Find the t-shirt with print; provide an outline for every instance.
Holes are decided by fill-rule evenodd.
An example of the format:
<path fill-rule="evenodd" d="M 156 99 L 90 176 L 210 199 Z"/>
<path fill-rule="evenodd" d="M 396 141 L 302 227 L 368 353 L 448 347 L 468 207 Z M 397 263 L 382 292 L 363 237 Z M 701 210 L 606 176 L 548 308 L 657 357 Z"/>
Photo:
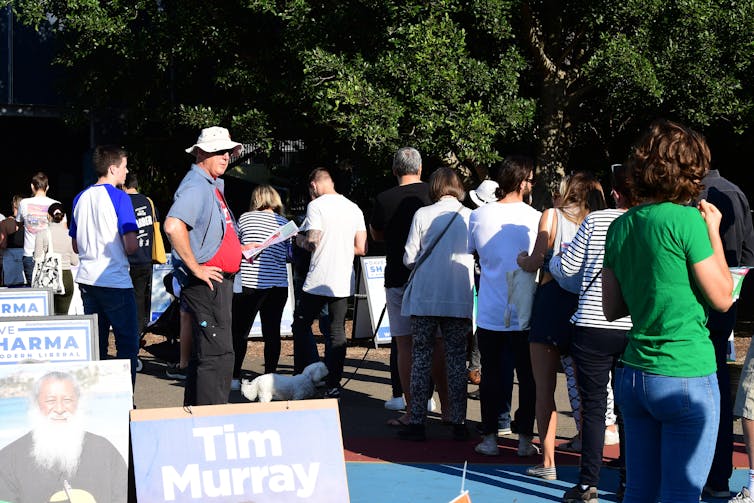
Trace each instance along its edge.
<path fill-rule="evenodd" d="M 407 282 L 410 272 L 403 263 L 404 248 L 414 215 L 418 209 L 431 204 L 428 184 L 420 182 L 393 187 L 379 194 L 376 198 L 374 212 L 370 224 L 375 230 L 383 231 L 386 251 L 386 265 L 384 274 L 385 288 L 402 287 Z"/>
<path fill-rule="evenodd" d="M 715 353 L 706 328 L 706 303 L 693 278 L 691 266 L 711 256 L 713 252 L 705 223 L 696 208 L 665 202 L 636 206 L 610 224 L 605 247 L 604 267 L 614 271 L 634 325 L 628 334 L 628 344 L 622 359 L 625 365 L 656 374 L 674 377 L 696 377 L 708 375 L 716 371 Z"/>
<path fill-rule="evenodd" d="M 50 205 L 60 201 L 44 196 L 21 199 L 19 204 L 16 220 L 24 224 L 24 256 L 31 257 L 34 251 L 36 234 L 47 229 L 48 225 L 48 209 Z"/>
<path fill-rule="evenodd" d="M 216 189 L 215 193 L 220 203 L 225 220 L 226 226 L 222 242 L 218 250 L 213 257 L 204 264 L 208 266 L 215 266 L 220 268 L 223 272 L 233 274 L 239 272 L 242 254 L 239 240 L 234 227 L 233 217 L 227 206 L 225 200 L 220 191 Z"/>
<path fill-rule="evenodd" d="M 138 248 L 136 252 L 128 256 L 129 263 L 133 265 L 152 265 L 152 244 L 154 237 L 154 221 L 157 217 L 152 212 L 153 207 L 148 197 L 143 194 L 136 193 L 134 194 L 129 194 L 133 207 L 138 228 L 137 238 Z"/>
<path fill-rule="evenodd" d="M 353 294 L 355 281 L 353 266 L 354 252 L 354 239 L 357 232 L 366 230 L 363 214 L 358 206 L 340 194 L 323 194 L 308 204 L 306 218 L 301 230 L 321 230 L 321 239 L 317 247 L 313 252 L 308 273 L 302 290 L 315 295 L 331 297 L 347 297 Z"/>
<path fill-rule="evenodd" d="M 516 258 L 523 251 L 531 253 L 536 239 L 541 213 L 524 202 L 508 203 L 493 202 L 480 207 L 473 211 L 470 216 L 468 245 L 470 253 L 478 252 L 481 271 L 477 310 L 477 325 L 488 330 L 499 331 L 521 331 L 515 307 L 511 311 L 510 323 L 506 327 L 505 314 L 508 304 L 508 291 L 506 273 L 518 269 Z"/>
<path fill-rule="evenodd" d="M 78 194 L 74 200 L 69 236 L 76 239 L 79 255 L 79 266 L 75 282 L 87 285 L 116 288 L 133 288 L 129 272 L 129 264 L 122 237 L 129 232 L 137 232 L 138 228 L 130 198 L 126 193 L 109 184 L 98 184 L 90 187 Z"/>
<path fill-rule="evenodd" d="M 290 241 L 283 241 L 267 248 L 258 255 L 251 263 L 245 259 L 241 263 L 242 286 L 247 288 L 264 289 L 275 287 L 288 287 L 287 269 L 286 265 Z M 262 243 L 282 226 L 288 223 L 287 219 L 278 214 L 268 211 L 251 211 L 242 214 L 239 220 L 240 236 L 242 245 L 253 243 Z"/>

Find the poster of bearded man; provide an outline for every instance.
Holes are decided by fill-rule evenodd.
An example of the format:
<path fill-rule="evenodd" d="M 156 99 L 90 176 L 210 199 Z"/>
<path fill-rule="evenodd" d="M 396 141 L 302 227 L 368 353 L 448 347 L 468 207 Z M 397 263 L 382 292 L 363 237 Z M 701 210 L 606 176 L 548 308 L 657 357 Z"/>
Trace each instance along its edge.
<path fill-rule="evenodd" d="M 129 362 L 122 360 L 21 364 L 0 367 L 0 417 L 4 418 L 0 426 L 0 501 L 21 502 L 118 503 L 127 501 L 128 445 L 128 417 L 133 403 Z"/>

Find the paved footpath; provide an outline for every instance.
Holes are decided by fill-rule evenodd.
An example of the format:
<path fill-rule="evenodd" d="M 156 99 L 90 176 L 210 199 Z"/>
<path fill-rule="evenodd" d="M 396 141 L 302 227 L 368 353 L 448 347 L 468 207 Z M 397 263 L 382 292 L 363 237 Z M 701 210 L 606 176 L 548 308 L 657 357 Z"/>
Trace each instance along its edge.
<path fill-rule="evenodd" d="M 479 441 L 475 433 L 467 443 L 450 441 L 450 431 L 441 422 L 438 413 L 429 414 L 427 442 L 407 442 L 396 439 L 396 429 L 385 425 L 388 419 L 397 417 L 398 413 L 384 409 L 383 402 L 391 397 L 388 349 L 354 345 L 348 347 L 344 379 L 344 389 L 339 402 L 350 496 L 353 503 L 406 502 L 446 502 L 458 495 L 461 488 L 464 463 L 468 463 L 465 484 L 474 503 L 515 501 L 525 503 L 540 501 L 560 501 L 564 491 L 576 483 L 578 474 L 578 455 L 565 452 L 557 453 L 558 481 L 546 481 L 525 475 L 526 467 L 539 463 L 538 457 L 520 458 L 515 455 L 516 435 L 500 438 L 501 457 L 491 458 L 476 454 L 472 448 Z M 142 350 L 143 371 L 137 375 L 135 403 L 138 408 L 172 407 L 182 405 L 183 387 L 181 382 L 166 378 L 163 358 L 174 352 L 163 342 L 164 338 L 150 335 L 146 337 L 147 347 Z M 577 433 L 571 417 L 564 377 L 561 373 L 558 383 L 556 402 L 559 413 L 557 434 L 559 443 L 565 442 Z M 261 341 L 254 340 L 249 343 L 244 369 L 250 379 L 262 372 Z M 617 470 L 603 468 L 600 486 L 600 499 L 613 502 L 618 478 Z M 292 343 L 284 340 L 279 373 L 292 373 Z M 467 417 L 472 433 L 480 420 L 479 401 L 469 400 Z M 739 490 L 747 475 L 746 470 L 736 470 L 730 487 Z M 739 444 L 733 462 L 738 467 L 746 467 L 746 460 Z M 605 449 L 606 462 L 617 456 L 617 448 L 611 447 Z M 239 392 L 231 392 L 230 402 L 246 402 Z M 514 407 L 518 400 L 517 387 L 514 387 Z M 320 355 L 324 348 L 319 343 Z M 470 392 L 477 387 L 469 385 Z"/>

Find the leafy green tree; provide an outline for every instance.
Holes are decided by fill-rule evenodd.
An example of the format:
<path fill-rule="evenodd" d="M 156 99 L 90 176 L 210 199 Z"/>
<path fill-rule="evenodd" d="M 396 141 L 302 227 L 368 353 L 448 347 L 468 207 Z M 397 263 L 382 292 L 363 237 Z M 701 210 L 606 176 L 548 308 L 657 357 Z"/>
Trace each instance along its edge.
<path fill-rule="evenodd" d="M 302 138 L 317 155 L 360 158 L 378 177 L 387 173 L 391 154 L 399 145 L 414 145 L 427 156 L 459 168 L 467 177 L 482 178 L 489 166 L 514 149 L 536 152 L 546 182 L 551 183 L 566 169 L 573 149 L 588 147 L 599 161 L 618 160 L 625 154 L 625 141 L 658 115 L 670 116 L 703 130 L 720 126 L 740 133 L 752 117 L 751 77 L 754 52 L 754 3 L 713 0 L 593 0 L 439 0 L 431 2 L 416 0 L 252 0 L 220 2 L 189 0 L 0 0 L 0 5 L 10 3 L 23 20 L 55 35 L 61 44 L 58 62 L 70 70 L 64 92 L 77 105 L 100 111 L 113 108 L 122 113 L 133 138 L 159 138 L 167 142 L 176 133 L 214 123 L 226 125 L 243 141 L 257 143 L 265 152 L 274 149 L 274 139 Z M 161 163 L 162 142 L 146 143 L 144 156 Z"/>

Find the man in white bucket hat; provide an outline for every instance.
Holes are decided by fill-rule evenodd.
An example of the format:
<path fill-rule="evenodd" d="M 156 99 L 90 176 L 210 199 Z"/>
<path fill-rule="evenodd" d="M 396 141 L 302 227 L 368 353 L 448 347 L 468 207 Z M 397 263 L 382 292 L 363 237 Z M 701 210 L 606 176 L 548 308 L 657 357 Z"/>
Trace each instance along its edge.
<path fill-rule="evenodd" d="M 215 126 L 203 129 L 196 143 L 185 151 L 195 156 L 196 160 L 176 191 L 173 204 L 166 217 L 164 228 L 173 248 L 173 260 L 175 276 L 182 285 L 181 297 L 193 315 L 193 351 L 187 374 L 184 396 L 184 405 L 211 405 L 228 403 L 234 360 L 231 330 L 231 314 L 233 278 L 240 268 L 241 250 L 236 222 L 225 200 L 223 175 L 229 164 L 231 155 L 240 155 L 242 144 L 232 141 L 227 129 Z"/>

